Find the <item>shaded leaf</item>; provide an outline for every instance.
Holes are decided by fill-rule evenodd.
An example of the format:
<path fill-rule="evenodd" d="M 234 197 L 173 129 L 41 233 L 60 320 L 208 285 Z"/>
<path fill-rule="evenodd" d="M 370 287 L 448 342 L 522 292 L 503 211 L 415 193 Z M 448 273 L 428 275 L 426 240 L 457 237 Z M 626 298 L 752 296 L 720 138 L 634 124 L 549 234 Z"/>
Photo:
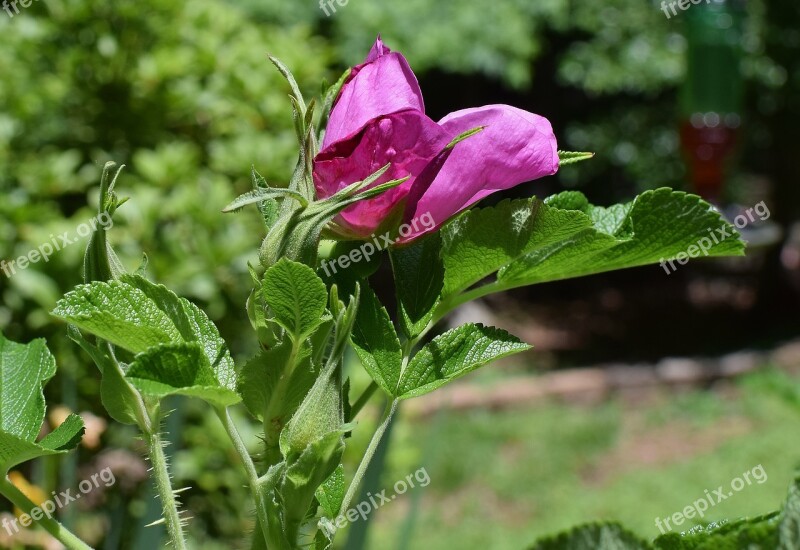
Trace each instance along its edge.
<path fill-rule="evenodd" d="M 712 523 L 706 526 L 697 526 L 683 533 L 670 533 L 658 537 L 653 543 L 658 550 L 738 550 L 744 548 L 751 550 L 772 550 L 777 548 L 777 533 L 778 513 L 730 522 L 726 521 Z M 796 548 L 792 546 L 785 548 Z"/>
<path fill-rule="evenodd" d="M 643 540 L 617 523 L 598 523 L 580 526 L 555 536 L 542 539 L 532 546 L 529 550 L 649 550 L 653 548 L 649 543 Z"/>
<path fill-rule="evenodd" d="M 445 267 L 443 299 L 446 309 L 459 302 L 458 294 L 495 273 L 495 285 L 487 290 L 495 291 L 665 261 L 683 253 L 702 255 L 698 243 L 704 243 L 708 256 L 743 255 L 744 244 L 735 230 L 716 210 L 696 196 L 663 188 L 643 193 L 630 203 L 603 208 L 593 206 L 578 192 L 565 192 L 542 202 L 535 198 L 502 202 L 495 207 L 473 210 L 455 219 L 442 229 L 442 256 Z"/>
<path fill-rule="evenodd" d="M 44 340 L 36 340 L 26 345 L 10 342 L 0 333 L 0 474 L 5 475 L 11 467 L 34 458 L 66 452 L 78 444 L 84 432 L 83 421 L 77 415 L 71 415 L 58 427 L 38 443 L 35 440 L 41 430 L 45 414 L 43 386 L 55 373 L 55 360 L 47 348 Z"/>
<path fill-rule="evenodd" d="M 221 385 L 201 345 L 195 342 L 160 345 L 136 356 L 125 375 L 127 379 L 144 394 L 161 398 L 171 395 L 182 395 L 199 398 L 221 407 L 231 406 L 241 400 L 239 395 L 232 390 Z"/>
<path fill-rule="evenodd" d="M 401 399 L 416 397 L 430 392 L 494 360 L 527 350 L 531 347 L 503 330 L 478 324 L 467 324 L 451 330 L 435 338 L 421 349 L 414 357 L 403 372 L 394 395 Z"/>
<path fill-rule="evenodd" d="M 406 247 L 391 249 L 390 254 L 396 287 L 400 325 L 407 338 L 414 338 L 423 332 L 432 319 L 444 282 L 444 267 L 440 258 L 441 242 L 440 235 L 436 233 L 428 237 L 421 239 Z"/>
<path fill-rule="evenodd" d="M 369 287 L 365 287 L 362 292 L 354 329 L 352 333 L 352 344 L 363 366 L 379 386 L 390 395 L 394 395 L 399 380 L 402 363 L 402 352 L 399 340 L 388 313 L 379 301 L 377 297 Z"/>

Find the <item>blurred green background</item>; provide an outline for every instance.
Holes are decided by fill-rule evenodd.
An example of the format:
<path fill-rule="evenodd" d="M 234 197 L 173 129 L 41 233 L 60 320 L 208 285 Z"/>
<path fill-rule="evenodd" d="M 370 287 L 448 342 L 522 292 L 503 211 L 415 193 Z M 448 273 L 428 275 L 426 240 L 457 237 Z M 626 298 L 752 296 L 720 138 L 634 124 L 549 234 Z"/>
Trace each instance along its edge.
<path fill-rule="evenodd" d="M 658 3 L 636 0 L 463 0 L 349 1 L 327 17 L 314 0 L 137 0 L 42 0 L 10 17 L 0 10 L 0 259 L 13 259 L 91 219 L 101 168 L 108 159 L 127 165 L 117 189 L 131 200 L 118 212 L 110 239 L 129 269 L 135 269 L 147 253 L 149 276 L 199 304 L 217 324 L 240 362 L 255 350 L 243 306 L 250 288 L 247 261 L 255 263 L 263 229 L 255 211 L 223 216 L 220 208 L 248 188 L 251 164 L 274 186 L 287 182 L 296 152 L 286 84 L 266 59 L 272 53 L 290 67 L 308 96 L 361 60 L 379 32 L 390 47 L 404 53 L 420 79 L 428 113 L 436 120 L 452 110 L 491 103 L 510 103 L 550 118 L 562 149 L 596 151 L 595 159 L 508 193 L 543 196 L 566 188 L 582 190 L 596 204 L 612 204 L 661 185 L 692 191 L 681 149 L 679 94 L 687 79 L 687 12 L 667 19 Z M 786 434 L 797 428 L 797 411 L 762 379 L 790 383 L 771 370 L 722 387 L 669 391 L 631 403 L 615 396 L 588 404 L 548 400 L 461 412 L 442 410 L 425 417 L 400 416 L 378 488 L 425 466 L 432 484 L 373 514 L 365 548 L 521 548 L 539 536 L 590 519 L 621 519 L 647 537 L 656 535 L 653 519 L 678 510 L 701 494 L 763 461 L 771 480 L 714 511 L 714 518 L 767 512 L 779 506 L 800 450 Z M 800 9 L 794 1 L 748 1 L 741 40 L 742 129 L 720 205 L 767 203 L 782 236 L 740 262 L 691 265 L 668 278 L 657 266 L 519 291 L 470 311 L 510 325 L 538 351 L 466 382 L 479 387 L 499 379 L 533 379 L 539 371 L 612 362 L 654 364 L 666 356 L 718 356 L 741 348 L 771 349 L 799 335 L 800 278 L 800 55 Z M 244 548 L 252 516 L 237 463 L 216 421 L 197 403 L 179 400 L 166 428 L 172 432 L 175 474 L 192 517 L 188 530 L 195 548 Z M 44 490 L 76 486 L 82 474 L 112 463 L 124 480 L 94 502 L 65 511 L 66 521 L 99 548 L 149 548 L 161 546 L 162 528 L 141 526 L 158 518 L 158 505 L 140 471 L 141 451 L 133 433 L 110 425 L 95 447 L 85 446 L 77 457 L 39 463 L 21 472 Z M 48 314 L 59 297 L 78 283 L 85 239 L 8 278 L 0 272 L 0 331 L 17 342 L 45 336 L 62 368 L 48 388 L 50 402 L 105 417 L 97 399 L 99 376 Z M 648 435 L 665 449 L 689 432 L 700 442 L 656 461 L 624 460 L 626 446 Z M 368 419 L 348 452 L 354 458 L 366 442 Z M 356 363 L 350 366 L 356 387 L 367 383 Z M 736 425 L 722 437 L 711 437 L 721 425 Z M 353 533 L 348 547 L 358 548 L 364 533 Z"/>

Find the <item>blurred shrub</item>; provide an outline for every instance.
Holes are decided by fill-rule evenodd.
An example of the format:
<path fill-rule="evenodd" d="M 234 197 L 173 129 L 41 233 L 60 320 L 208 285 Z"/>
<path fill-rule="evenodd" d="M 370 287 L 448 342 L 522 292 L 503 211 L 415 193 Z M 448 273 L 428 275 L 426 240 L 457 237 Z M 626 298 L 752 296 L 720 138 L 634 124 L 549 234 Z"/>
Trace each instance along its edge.
<path fill-rule="evenodd" d="M 200 0 L 190 3 L 123 0 L 112 4 L 57 0 L 35 5 L 11 19 L 0 18 L 4 47 L 0 73 L 13 76 L 0 81 L 0 102 L 5 108 L 0 120 L 0 258 L 14 258 L 92 218 L 90 203 L 105 160 L 128 164 L 119 184 L 121 193 L 133 198 L 120 212 L 118 227 L 111 236 L 133 269 L 144 251 L 151 252 L 150 274 L 181 293 L 204 302 L 213 318 L 222 319 L 231 303 L 242 309 L 246 272 L 244 258 L 253 257 L 262 231 L 256 216 L 222 217 L 219 210 L 237 193 L 248 189 L 249 165 L 254 164 L 273 183 L 285 181 L 293 164 L 294 142 L 286 86 L 266 57 L 273 52 L 294 68 L 301 85 L 318 87 L 330 59 L 324 41 L 312 37 L 308 27 L 255 24 L 231 4 L 215 0 Z M 79 265 L 85 240 L 56 254 L 48 263 L 40 263 L 8 279 L 0 277 L 0 328 L 18 337 L 23 323 L 35 331 L 48 323 L 46 313 L 58 295 L 80 281 Z"/>

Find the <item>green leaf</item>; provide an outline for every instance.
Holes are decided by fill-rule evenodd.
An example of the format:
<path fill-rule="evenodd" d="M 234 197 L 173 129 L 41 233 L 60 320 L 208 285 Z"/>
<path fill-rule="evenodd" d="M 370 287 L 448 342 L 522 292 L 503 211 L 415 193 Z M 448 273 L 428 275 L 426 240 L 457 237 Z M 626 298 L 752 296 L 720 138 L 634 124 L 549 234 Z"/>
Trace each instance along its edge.
<path fill-rule="evenodd" d="M 180 334 L 166 314 L 140 290 L 118 281 L 97 282 L 87 285 L 81 285 L 64 296 L 57 304 L 53 312 L 54 315 L 96 336 L 135 353 L 142 352 L 153 346 L 180 340 Z"/>
<path fill-rule="evenodd" d="M 503 201 L 495 207 L 471 210 L 449 223 L 441 230 L 442 244 L 442 257 L 445 268 L 445 277 L 442 296 L 448 297 L 456 294 L 487 277 L 527 252 L 559 242 L 580 231 L 590 227 L 590 221 L 584 216 L 571 212 L 547 208 L 542 202 L 535 199 Z"/>
<path fill-rule="evenodd" d="M 280 435 L 279 442 L 280 452 L 289 465 L 295 460 L 301 461 L 304 454 L 314 445 L 333 434 L 337 434 L 343 449 L 343 435 L 353 428 L 344 422 L 345 414 L 342 391 L 342 371 L 343 355 L 353 328 L 360 297 L 360 287 L 356 288 L 355 294 L 351 296 L 346 308 L 343 302 L 339 301 L 337 287 L 332 287 L 331 292 L 331 308 L 336 316 L 332 347 L 322 370 L 317 377 L 312 387 Z M 312 487 L 312 493 L 331 472 L 332 469 Z"/>
<path fill-rule="evenodd" d="M 346 432 L 343 428 L 344 422 L 344 406 L 342 400 L 342 358 L 349 337 L 352 332 L 360 293 L 358 289 L 346 308 L 342 308 L 343 304 L 338 302 L 336 286 L 331 291 L 332 308 L 337 315 L 334 332 L 334 343 L 323 368 L 289 422 L 281 433 L 279 442 L 281 454 L 289 460 L 303 452 L 310 445 L 326 434 L 339 431 Z"/>
<path fill-rule="evenodd" d="M 101 373 L 101 380 L 100 393 L 101 401 L 111 417 L 118 422 L 132 425 L 137 424 L 137 410 L 140 406 L 141 398 L 138 392 L 125 378 L 120 366 L 109 356 L 110 350 L 90 343 L 74 325 L 68 325 L 67 330 L 68 337 L 81 347 L 94 361 Z"/>
<path fill-rule="evenodd" d="M 559 165 L 563 166 L 576 163 L 581 161 L 590 159 L 594 157 L 596 153 L 588 152 L 578 152 L 562 151 L 558 151 L 559 161 Z"/>
<path fill-rule="evenodd" d="M 722 219 L 719 213 L 698 197 L 665 189 L 647 192 L 637 197 L 629 207 L 594 208 L 589 216 L 592 221 L 592 230 L 578 232 L 570 238 L 542 249 L 531 251 L 501 271 L 497 279 L 506 285 L 519 286 L 649 264 L 683 253 L 703 239 L 708 240 L 710 256 L 743 255 L 744 245 L 733 227 Z M 722 227 L 730 236 L 715 245 L 709 231 Z"/>
<path fill-rule="evenodd" d="M 39 443 L 41 446 L 51 450 L 60 451 L 65 451 L 73 449 L 79 444 L 84 433 L 84 424 L 82 418 L 75 414 L 70 414 L 61 425 L 44 437 Z"/>
<path fill-rule="evenodd" d="M 436 233 L 405 247 L 392 249 L 390 253 L 397 294 L 400 326 L 406 336 L 411 339 L 421 334 L 432 320 L 435 308 L 438 304 L 444 280 L 444 268 L 440 258 L 441 244 L 440 234 Z"/>
<path fill-rule="evenodd" d="M 0 333 L 0 474 L 5 475 L 11 467 L 34 458 L 66 452 L 78 444 L 84 432 L 83 422 L 77 415 L 70 415 L 64 423 L 39 442 L 34 441 L 41 430 L 45 414 L 43 386 L 55 373 L 56 368 L 55 361 L 41 338 L 26 345 L 10 342 Z"/>
<path fill-rule="evenodd" d="M 282 499 L 279 493 L 280 485 L 285 478 L 287 467 L 287 463 L 282 461 L 271 466 L 266 473 L 259 480 L 257 488 L 257 496 L 261 501 L 266 511 L 266 526 L 259 520 L 254 533 L 255 538 L 251 550 L 284 549 L 291 549 L 294 545 L 287 537 L 283 521 L 284 512 Z"/>
<path fill-rule="evenodd" d="M 49 351 L 43 339 L 37 339 L 26 345 L 19 344 L 6 340 L 0 333 L 0 366 L 2 377 L 0 381 L 0 430 L 16 435 L 27 440 L 34 440 L 38 435 L 44 420 L 45 404 L 42 386 L 55 375 L 56 369 L 55 360 Z"/>
<path fill-rule="evenodd" d="M 154 347 L 136 356 L 125 375 L 127 379 L 144 394 L 161 398 L 171 395 L 182 395 L 199 398 L 220 407 L 227 407 L 240 401 L 239 395 L 231 389 L 222 386 L 201 345 L 195 342 L 166 344 Z"/>
<path fill-rule="evenodd" d="M 116 210 L 128 199 L 119 199 L 114 192 L 116 181 L 125 165 L 118 167 L 115 162 L 106 162 L 102 174 L 97 215 L 99 220 L 105 223 L 97 224 L 92 233 L 84 255 L 83 272 L 83 279 L 85 283 L 115 279 L 126 272 L 123 266 L 107 239 L 107 232 Z M 112 178 L 112 171 L 116 168 Z"/>
<path fill-rule="evenodd" d="M 685 252 L 700 254 L 699 242 L 705 245 L 709 256 L 743 255 L 744 245 L 734 228 L 723 219 L 717 211 L 696 196 L 663 188 L 644 193 L 628 204 L 603 208 L 591 206 L 580 193 L 570 192 L 551 197 L 544 202 L 535 199 L 504 201 L 494 207 L 471 211 L 457 218 L 442 230 L 443 258 L 445 268 L 444 299 L 447 309 L 465 299 L 455 296 L 496 272 L 496 282 L 486 289 L 474 291 L 481 294 L 533 284 L 660 262 Z M 729 235 L 723 239 L 716 228 Z M 718 236 L 716 244 L 712 233 Z"/>
<path fill-rule="evenodd" d="M 403 183 L 408 177 L 383 183 L 369 188 L 390 166 L 386 165 L 365 179 L 347 186 L 328 198 L 311 203 L 305 208 L 299 207 L 283 212 L 262 243 L 259 254 L 261 264 L 268 269 L 282 258 L 286 258 L 316 267 L 321 232 L 330 221 L 340 212 L 356 202 L 373 198 Z M 284 207 L 289 203 L 285 202 L 281 205 Z"/>
<path fill-rule="evenodd" d="M 303 206 L 307 206 L 307 200 L 299 193 L 292 190 L 281 188 L 257 188 L 238 197 L 221 211 L 227 213 L 237 211 L 250 204 L 259 204 L 269 200 L 273 200 L 279 198 L 290 198 L 296 200 Z"/>
<path fill-rule="evenodd" d="M 318 373 L 311 361 L 311 349 L 308 344 L 301 346 L 296 356 L 292 357 L 293 346 L 287 340 L 269 350 L 264 350 L 247 362 L 242 368 L 239 381 L 239 389 L 243 402 L 253 416 L 265 423 L 265 429 L 274 429 L 277 435 L 290 418 L 312 386 Z M 284 375 L 289 372 L 289 377 Z"/>
<path fill-rule="evenodd" d="M 300 107 L 300 114 L 305 117 L 305 103 L 302 94 L 296 81 L 292 73 L 280 60 L 273 56 L 268 56 L 269 59 L 284 77 L 289 84 L 292 92 L 292 96 Z"/>
<path fill-rule="evenodd" d="M 779 541 L 779 550 L 787 550 L 800 548 L 800 475 L 794 479 L 790 488 L 788 497 L 783 509 L 778 527 Z"/>
<path fill-rule="evenodd" d="M 197 343 L 203 351 L 206 361 L 212 368 L 219 386 L 234 391 L 236 387 L 236 376 L 233 363 L 224 341 L 220 336 L 215 326 L 197 306 L 185 299 L 179 297 L 161 285 L 157 285 L 137 275 L 123 275 L 118 281 L 100 282 L 79 286 L 59 301 L 53 314 L 100 338 L 134 353 L 142 353 L 163 344 Z"/>
<path fill-rule="evenodd" d="M 478 324 L 467 324 L 451 330 L 435 338 L 421 349 L 414 357 L 403 372 L 394 395 L 402 400 L 426 394 L 494 360 L 527 350 L 532 348 L 503 330 Z"/>
<path fill-rule="evenodd" d="M 777 544 L 778 538 L 777 533 L 779 514 L 775 512 L 767 515 L 730 522 L 726 521 L 712 523 L 706 526 L 697 526 L 683 533 L 670 533 L 658 537 L 654 542 L 655 548 L 659 550 L 738 550 L 744 548 L 750 550 L 771 550 L 778 548 Z M 793 549 L 797 546 L 787 546 L 779 548 Z"/>
<path fill-rule="evenodd" d="M 296 540 L 303 522 L 307 517 L 316 492 L 320 485 L 334 473 L 339 466 L 344 447 L 343 438 L 344 430 L 336 430 L 320 437 L 308 445 L 302 453 L 294 460 L 289 463 L 283 482 L 280 488 L 280 494 L 282 498 L 285 532 L 289 540 Z"/>
<path fill-rule="evenodd" d="M 329 518 L 335 519 L 338 515 L 344 499 L 346 489 L 345 485 L 344 468 L 341 463 L 321 486 L 317 490 L 315 494 L 325 515 Z"/>
<path fill-rule="evenodd" d="M 648 550 L 652 548 L 650 544 L 617 523 L 597 523 L 580 526 L 555 536 L 542 539 L 532 546 L 529 550 Z"/>
<path fill-rule="evenodd" d="M 394 395 L 400 376 L 402 365 L 402 352 L 399 340 L 388 313 L 372 290 L 365 286 L 362 292 L 354 329 L 352 335 L 352 344 L 363 366 L 379 386 L 390 395 Z"/>
<path fill-rule="evenodd" d="M 336 241 L 330 248 L 330 252 L 326 253 L 327 258 L 323 259 L 320 264 L 320 269 L 324 275 L 323 279 L 336 279 L 335 275 L 346 271 L 354 280 L 370 278 L 380 267 L 383 260 L 383 251 L 375 247 L 372 243 L 360 241 Z M 348 263 L 346 268 L 342 267 L 343 261 Z M 345 260 L 342 256 L 347 256 L 350 260 Z"/>
<path fill-rule="evenodd" d="M 121 278 L 122 282 L 126 283 L 142 291 L 167 314 L 170 320 L 175 326 L 180 335 L 180 339 L 175 342 L 196 342 L 201 345 L 208 360 L 213 368 L 220 386 L 233 390 L 236 388 L 236 374 L 234 364 L 229 352 L 227 345 L 214 324 L 198 306 L 188 300 L 179 297 L 164 286 L 155 284 L 140 276 L 125 275 Z"/>
<path fill-rule="evenodd" d="M 268 230 L 274 225 L 278 218 L 280 209 L 277 199 L 268 199 L 258 204 L 258 208 L 267 229 Z M 265 188 L 269 188 L 265 178 L 258 173 L 253 165 L 251 167 L 251 178 L 254 189 Z"/>
<path fill-rule="evenodd" d="M 301 342 L 321 324 L 327 301 L 327 290 L 323 282 L 310 267 L 287 259 L 282 259 L 265 272 L 262 291 L 264 299 L 273 312 L 276 321 L 285 328 L 294 342 Z"/>

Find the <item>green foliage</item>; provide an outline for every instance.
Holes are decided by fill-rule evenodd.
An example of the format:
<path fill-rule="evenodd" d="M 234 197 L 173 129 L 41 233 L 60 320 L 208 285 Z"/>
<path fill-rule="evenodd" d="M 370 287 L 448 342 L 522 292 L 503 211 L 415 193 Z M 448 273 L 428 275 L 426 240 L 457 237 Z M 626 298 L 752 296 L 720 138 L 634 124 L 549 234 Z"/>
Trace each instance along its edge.
<path fill-rule="evenodd" d="M 598 523 L 577 527 L 569 531 L 551 538 L 543 539 L 532 546 L 530 550 L 651 550 L 652 546 L 617 523 L 608 523 L 602 524 Z"/>
<path fill-rule="evenodd" d="M 580 152 L 562 151 L 558 151 L 559 161 L 559 166 L 562 167 L 566 165 L 572 164 L 586 160 L 588 160 L 594 157 L 594 153 L 588 152 Z"/>
<path fill-rule="evenodd" d="M 658 550 L 735 550 L 741 548 L 746 548 L 754 550 L 765 550 L 777 548 L 777 512 L 766 516 L 729 522 L 712 523 L 706 527 L 696 527 L 682 534 L 672 533 L 658 537 L 653 543 Z"/>
<path fill-rule="evenodd" d="M 334 473 L 339 464 L 344 447 L 343 439 L 344 431 L 334 431 L 320 437 L 309 444 L 296 460 L 291 461 L 284 477 L 280 493 L 283 497 L 283 512 L 282 516 L 284 531 L 290 540 L 296 540 L 301 526 L 307 518 L 309 509 L 313 502 L 316 491 L 321 484 Z"/>
<path fill-rule="evenodd" d="M 0 332 L 0 474 L 5 476 L 11 467 L 38 457 L 64 453 L 76 447 L 84 433 L 84 424 L 79 416 L 72 414 L 59 426 L 38 442 L 36 440 L 41 430 L 45 413 L 43 386 L 55 374 L 56 368 L 55 360 L 47 348 L 44 340 L 36 340 L 26 345 L 10 342 Z"/>
<path fill-rule="evenodd" d="M 800 547 L 800 474 L 795 479 L 790 488 L 789 493 L 780 517 L 780 522 L 778 526 L 778 534 L 781 550 Z"/>
<path fill-rule="evenodd" d="M 241 369 L 239 380 L 239 392 L 245 405 L 253 416 L 269 425 L 284 426 L 313 384 L 317 373 L 316 369 L 311 360 L 311 348 L 306 344 L 295 350 L 289 342 L 283 342 L 269 350 L 264 350 L 247 362 Z M 294 364 L 294 367 L 288 377 L 285 376 L 285 366 Z M 293 351 L 297 357 L 292 357 Z"/>
<path fill-rule="evenodd" d="M 316 496 L 325 514 L 329 517 L 334 518 L 338 515 L 345 493 L 345 488 L 344 469 L 342 465 L 339 465 L 329 478 L 322 483 L 316 493 Z"/>
<path fill-rule="evenodd" d="M 283 259 L 266 271 L 262 288 L 265 301 L 275 316 L 275 321 L 285 328 L 294 341 L 302 342 L 321 324 L 327 301 L 327 292 L 324 284 L 312 269 L 302 264 Z"/>
<path fill-rule="evenodd" d="M 187 300 L 179 297 L 161 285 L 156 285 L 139 276 L 123 275 L 119 280 L 82 285 L 65 296 L 57 305 L 54 315 L 112 344 L 137 354 L 126 373 L 130 382 L 145 394 L 161 398 L 174 394 L 195 396 L 219 405 L 229 405 L 239 400 L 236 390 L 236 376 L 227 347 L 213 324 L 198 307 Z M 115 381 L 111 391 L 123 384 L 116 376 L 114 366 L 95 351 L 102 373 Z M 114 408 L 127 420 L 133 417 L 132 406 L 117 404 Z"/>
<path fill-rule="evenodd" d="M 397 292 L 399 321 L 404 334 L 409 338 L 414 338 L 420 335 L 432 320 L 435 308 L 438 304 L 444 280 L 444 270 L 440 259 L 441 239 L 438 233 L 415 242 L 407 247 L 392 249 L 390 253 Z"/>
<path fill-rule="evenodd" d="M 613 550 L 738 550 L 744 548 L 755 550 L 769 550 L 774 549 L 787 550 L 796 548 L 799 539 L 800 497 L 800 478 L 796 478 L 790 488 L 788 498 L 781 512 L 777 512 L 754 518 L 748 518 L 730 522 L 726 521 L 693 528 L 683 533 L 670 533 L 657 537 L 652 545 L 642 540 L 616 523 L 606 524 L 594 524 L 578 527 L 556 536 L 543 539 L 533 546 L 531 550 L 570 550 L 595 548 Z"/>
<path fill-rule="evenodd" d="M 403 354 L 398 337 L 388 313 L 370 288 L 365 288 L 362 292 L 361 301 L 352 338 L 353 347 L 362 364 L 373 379 L 387 394 L 394 395 L 398 384 L 402 367 Z"/>
<path fill-rule="evenodd" d="M 293 67 L 301 88 L 314 89 L 329 73 L 330 49 L 305 26 L 253 20 L 235 5 L 217 0 L 202 0 L 192 3 L 125 0 L 106 7 L 87 0 L 56 2 L 33 5 L 17 17 L 0 19 L 6 54 L 0 62 L 0 72 L 16 76 L 0 82 L 4 110 L 0 121 L 0 258 L 12 259 L 69 230 L 74 238 L 76 227 L 92 218 L 95 209 L 78 207 L 87 202 L 95 203 L 93 188 L 107 159 L 127 164 L 123 178 L 132 201 L 115 217 L 115 238 L 122 263 L 129 267 L 141 260 L 141 250 L 157 251 L 149 265 L 150 274 L 181 294 L 203 302 L 213 319 L 221 319 L 231 335 L 246 325 L 229 308 L 243 300 L 247 277 L 244 260 L 256 257 L 252 249 L 264 232 L 258 216 L 243 215 L 227 220 L 218 212 L 238 194 L 247 190 L 247 167 L 255 162 L 269 181 L 285 187 L 295 151 L 294 129 L 281 75 L 270 65 L 266 52 L 278 55 Z M 0 307 L 0 326 L 15 334 L 48 326 L 48 313 L 62 294 L 78 283 L 85 240 L 8 279 L 0 277 L 4 299 Z"/>
<path fill-rule="evenodd" d="M 107 239 L 107 229 L 101 222 L 93 231 L 84 256 L 83 273 L 83 283 L 89 283 L 93 281 L 105 281 L 119 278 L 126 271 Z M 118 168 L 114 173 L 112 178 L 111 171 L 117 166 L 112 162 L 107 162 L 104 168 L 101 180 L 97 214 L 99 219 L 102 215 L 108 219 L 107 223 L 113 223 L 113 217 L 117 210 L 127 199 L 119 199 L 114 192 L 117 179 L 122 171 L 122 167 Z"/>
<path fill-rule="evenodd" d="M 159 304 L 148 298 L 146 294 L 139 289 L 118 281 L 108 283 L 100 282 L 81 286 L 66 295 L 57 305 L 53 312 L 54 315 L 80 328 L 134 353 L 139 353 L 157 345 L 182 340 L 180 333 L 166 312 L 159 308 Z"/>
<path fill-rule="evenodd" d="M 659 262 L 694 249 L 695 256 L 700 255 L 699 242 L 707 242 L 708 256 L 743 255 L 744 245 L 735 230 L 716 210 L 696 196 L 664 189 L 644 192 L 630 203 L 605 208 L 592 206 L 580 193 L 569 192 L 551 197 L 542 203 L 536 199 L 505 201 L 494 207 L 471 211 L 456 219 L 442 230 L 442 256 L 445 268 L 443 299 L 445 305 L 463 300 L 458 294 L 496 272 L 496 281 L 465 296 L 472 297 L 493 291 Z M 674 224 L 675 219 L 686 220 L 686 223 Z"/>
<path fill-rule="evenodd" d="M 418 352 L 403 371 L 394 394 L 397 398 L 405 399 L 426 394 L 478 368 L 498 359 L 531 349 L 531 347 L 502 330 L 477 324 L 467 324 L 446 332 L 435 338 Z"/>
<path fill-rule="evenodd" d="M 216 373 L 202 347 L 196 341 L 186 343 L 172 343 L 155 346 L 142 353 L 138 354 L 126 372 L 126 378 L 144 394 L 161 398 L 171 395 L 182 395 L 200 398 L 216 406 L 225 407 L 237 403 L 240 399 L 239 395 L 232 390 L 221 385 Z"/>

